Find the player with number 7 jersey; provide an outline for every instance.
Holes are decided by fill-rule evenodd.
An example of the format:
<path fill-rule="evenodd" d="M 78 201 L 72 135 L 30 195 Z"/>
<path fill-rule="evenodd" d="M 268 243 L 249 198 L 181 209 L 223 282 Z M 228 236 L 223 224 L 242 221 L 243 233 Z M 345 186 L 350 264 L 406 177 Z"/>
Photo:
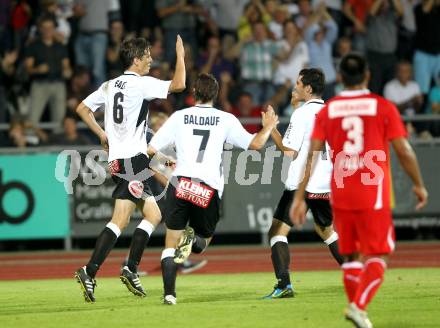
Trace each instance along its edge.
<path fill-rule="evenodd" d="M 222 165 L 222 156 L 225 142 L 243 149 L 259 149 L 263 147 L 278 122 L 278 118 L 273 112 L 267 113 L 262 113 L 262 130 L 256 134 L 252 135 L 245 130 L 237 118 L 231 114 L 214 108 L 213 103 L 217 96 L 219 88 L 218 83 L 211 74 L 200 74 L 195 83 L 194 95 L 196 102 L 195 106 L 183 109 L 174 113 L 157 132 L 153 137 L 148 148 L 148 154 L 152 156 L 158 151 L 175 144 L 177 160 L 173 176 L 167 190 L 166 205 L 164 216 L 166 227 L 166 235 L 165 248 L 162 253 L 161 263 L 164 286 L 164 303 L 171 305 L 176 304 L 176 292 L 175 288 L 177 264 L 184 262 L 191 252 L 202 253 L 210 243 L 219 219 L 219 207 L 224 185 L 224 179 Z"/>

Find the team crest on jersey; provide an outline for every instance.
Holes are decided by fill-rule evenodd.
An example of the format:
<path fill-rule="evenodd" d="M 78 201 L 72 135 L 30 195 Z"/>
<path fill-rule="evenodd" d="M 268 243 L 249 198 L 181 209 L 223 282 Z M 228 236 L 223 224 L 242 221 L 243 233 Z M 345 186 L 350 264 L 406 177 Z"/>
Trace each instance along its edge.
<path fill-rule="evenodd" d="M 191 180 L 186 178 L 181 178 L 177 187 L 176 188 L 176 197 L 190 202 L 198 206 L 203 208 L 207 208 L 214 194 L 214 190 L 208 186 Z"/>
<path fill-rule="evenodd" d="M 144 188 L 144 184 L 141 182 L 137 180 L 132 180 L 134 181 L 130 181 L 128 185 L 129 192 L 136 198 L 140 199 L 142 196 Z"/>

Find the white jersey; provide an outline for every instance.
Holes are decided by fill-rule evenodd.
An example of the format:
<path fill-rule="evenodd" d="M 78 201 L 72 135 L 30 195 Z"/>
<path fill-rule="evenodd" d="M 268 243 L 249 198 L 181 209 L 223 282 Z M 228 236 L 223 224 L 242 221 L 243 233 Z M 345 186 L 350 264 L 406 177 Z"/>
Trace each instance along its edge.
<path fill-rule="evenodd" d="M 127 71 L 122 75 L 104 83 L 94 92 L 85 99 L 83 103 L 94 112 L 104 105 L 105 115 L 105 130 L 107 135 L 109 146 L 109 152 L 108 161 L 119 159 L 130 158 L 140 153 L 146 154 L 147 150 L 147 142 L 146 137 L 148 117 L 148 102 L 153 99 L 158 98 L 163 99 L 167 98 L 169 88 L 171 81 L 164 81 L 148 76 L 141 76 L 131 71 Z"/>
<path fill-rule="evenodd" d="M 302 181 L 305 167 L 310 146 L 310 138 L 313 130 L 316 114 L 320 111 L 324 104 L 323 100 L 319 99 L 312 99 L 295 110 L 291 116 L 290 123 L 283 139 L 283 145 L 298 152 L 298 156 L 290 165 L 287 178 L 285 184 L 286 189 L 291 190 L 296 190 Z M 326 143 L 326 150 L 319 157 L 312 175 L 306 188 L 306 192 L 317 193 L 326 193 L 330 192 L 330 185 L 332 170 L 332 166 L 328 151 L 328 146 Z"/>
<path fill-rule="evenodd" d="M 224 186 L 224 179 L 222 165 L 222 155 L 225 142 L 244 149 L 248 148 L 254 136 L 246 131 L 236 117 L 229 113 L 217 109 L 207 105 L 197 105 L 176 112 L 171 116 L 152 138 L 150 145 L 156 150 L 161 150 L 172 144 L 176 147 L 177 162 L 176 167 L 173 173 L 174 176 L 184 176 L 199 179 L 211 187 L 217 190 L 220 198 L 222 194 Z"/>

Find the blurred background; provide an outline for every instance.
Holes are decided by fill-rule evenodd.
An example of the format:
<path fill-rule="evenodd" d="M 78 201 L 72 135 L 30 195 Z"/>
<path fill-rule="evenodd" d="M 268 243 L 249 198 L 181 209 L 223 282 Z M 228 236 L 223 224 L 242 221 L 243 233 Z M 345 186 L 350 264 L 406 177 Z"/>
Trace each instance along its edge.
<path fill-rule="evenodd" d="M 430 195 L 430 205 L 421 212 L 414 213 L 411 185 L 394 160 L 392 167 L 397 235 L 401 239 L 440 239 L 440 174 L 438 170 L 440 159 L 440 0 L 265 0 L 22 0 L 18 1 L 0 0 L 0 250 L 92 247 L 96 236 L 112 214 L 112 184 L 106 171 L 105 159 L 90 150 L 100 150 L 98 140 L 77 118 L 75 107 L 102 83 L 124 72 L 117 52 L 123 39 L 139 36 L 149 39 L 153 61 L 149 75 L 162 79 L 172 79 L 175 62 L 176 34 L 182 35 L 186 50 L 187 86 L 186 91 L 149 103 L 149 117 L 152 129 L 157 130 L 174 111 L 193 105 L 192 86 L 198 72 L 210 72 L 219 80 L 220 92 L 216 106 L 237 116 L 252 134 L 260 129 L 260 111 L 270 103 L 279 114 L 281 133 L 287 127 L 291 113 L 290 95 L 300 70 L 305 67 L 320 67 L 326 75 L 325 100 L 342 90 L 337 66 L 342 56 L 352 51 L 362 52 L 369 61 L 371 73 L 370 90 L 383 96 L 396 104 L 406 125 L 410 140 L 417 153 Z M 227 181 L 222 206 L 222 219 L 213 243 L 267 243 L 266 233 L 270 225 L 275 207 L 283 189 L 282 180 L 288 164 L 269 142 L 269 147 L 256 156 L 230 148 L 226 153 L 229 169 L 225 172 Z M 289 239 L 299 241 L 318 241 L 310 224 L 301 231 L 293 231 Z M 134 218 L 118 245 L 127 246 L 138 217 Z M 162 245 L 162 227 L 151 241 L 152 245 Z M 67 181 L 67 169 L 74 167 L 77 174 L 72 182 Z M 271 176 L 262 174 L 264 166 L 274 164 Z M 235 167 L 246 159 L 248 165 L 243 173 Z M 91 177 L 96 185 L 86 185 L 85 176 Z M 103 122 L 103 112 L 96 112 L 97 121 Z M 74 153 L 60 153 L 66 150 L 78 151 Z M 239 186 L 237 176 L 245 182 Z"/>

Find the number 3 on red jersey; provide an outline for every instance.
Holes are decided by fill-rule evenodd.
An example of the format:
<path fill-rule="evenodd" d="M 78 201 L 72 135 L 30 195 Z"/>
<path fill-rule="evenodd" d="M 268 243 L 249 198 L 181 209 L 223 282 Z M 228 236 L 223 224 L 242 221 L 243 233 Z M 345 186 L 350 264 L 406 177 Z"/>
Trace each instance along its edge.
<path fill-rule="evenodd" d="M 342 129 L 347 132 L 347 138 L 350 139 L 346 141 L 343 146 L 343 151 L 348 155 L 354 155 L 359 154 L 363 151 L 364 147 L 364 124 L 362 119 L 358 116 L 350 116 L 342 119 Z"/>

